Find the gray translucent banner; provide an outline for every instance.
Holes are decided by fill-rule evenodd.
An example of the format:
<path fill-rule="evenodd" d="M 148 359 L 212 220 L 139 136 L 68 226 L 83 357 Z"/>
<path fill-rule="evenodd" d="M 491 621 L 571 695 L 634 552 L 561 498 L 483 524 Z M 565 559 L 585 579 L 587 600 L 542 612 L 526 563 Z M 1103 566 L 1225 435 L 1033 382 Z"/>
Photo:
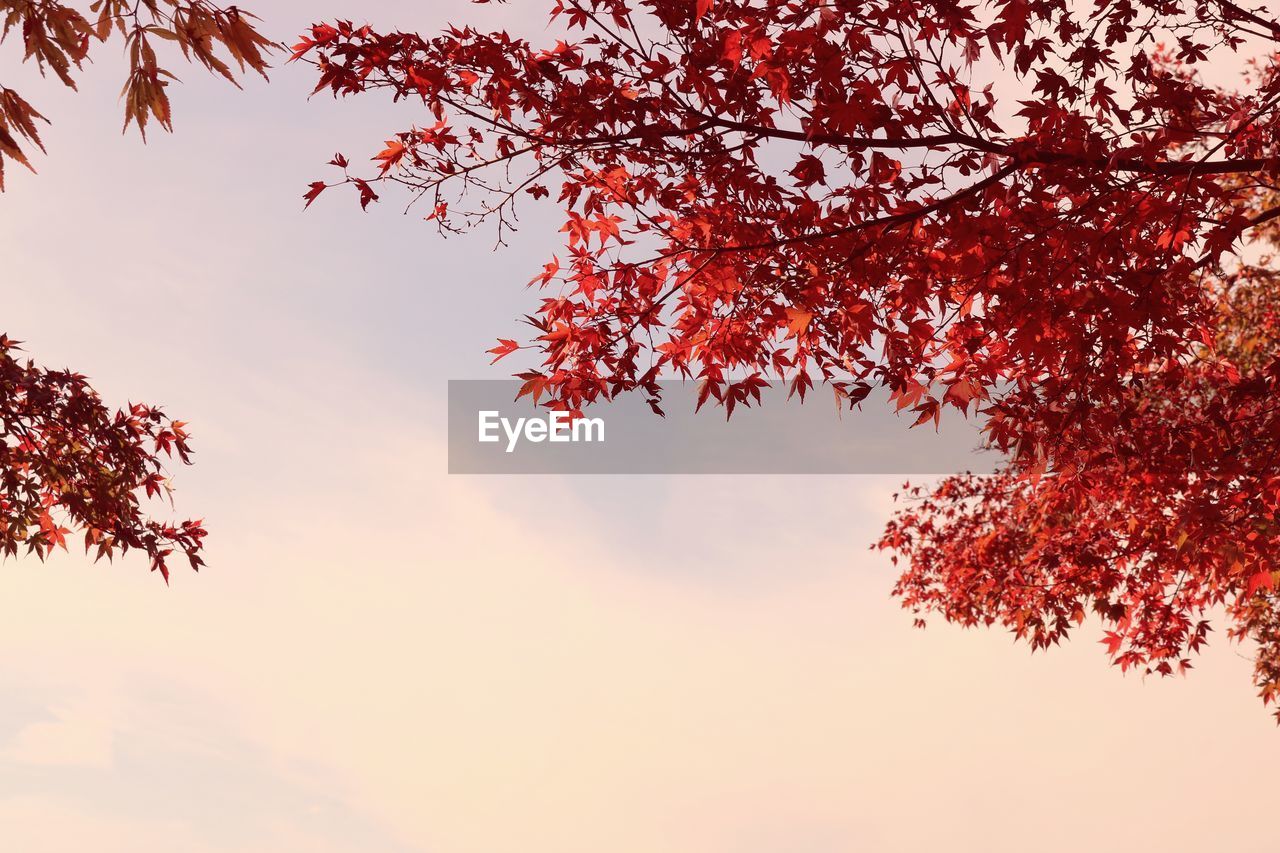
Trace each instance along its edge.
<path fill-rule="evenodd" d="M 990 473 L 1000 461 L 999 454 L 982 450 L 979 424 L 955 411 L 944 414 L 939 431 L 929 424 L 911 428 L 914 413 L 895 414 L 884 393 L 872 393 L 858 410 L 838 409 L 830 387 L 814 387 L 803 404 L 776 383 L 762 390 L 763 404 L 736 408 L 730 420 L 713 399 L 695 414 L 698 383 L 663 382 L 662 408 L 667 417 L 658 417 L 638 393 L 591 405 L 577 422 L 534 405 L 528 396 L 517 401 L 519 380 L 451 380 L 448 384 L 448 461 L 450 474 L 878 474 L 933 475 L 964 472 Z"/>

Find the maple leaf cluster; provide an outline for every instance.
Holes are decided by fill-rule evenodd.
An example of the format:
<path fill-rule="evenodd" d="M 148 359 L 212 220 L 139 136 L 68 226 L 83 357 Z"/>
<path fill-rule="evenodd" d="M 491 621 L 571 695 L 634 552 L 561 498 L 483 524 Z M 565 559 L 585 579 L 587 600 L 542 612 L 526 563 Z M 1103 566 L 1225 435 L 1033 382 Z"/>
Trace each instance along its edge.
<path fill-rule="evenodd" d="M 137 550 L 147 554 L 152 568 L 168 581 L 170 561 L 177 557 L 196 570 L 203 562 L 199 555 L 206 532 L 198 519 L 172 523 L 154 520 L 143 511 L 143 500 L 169 493 L 170 485 L 164 462 L 175 456 L 186 465 L 190 460 L 189 437 L 182 422 L 169 419 L 157 408 L 138 404 L 112 413 L 79 373 L 47 370 L 17 358 L 15 341 L 0 335 L 0 555 L 34 554 L 42 559 L 54 548 L 66 548 L 68 534 L 83 534 L 85 549 L 99 559 Z M 277 47 L 255 29 L 253 15 L 233 5 L 224 7 L 202 0 L 100 0 L 83 5 L 45 0 L 0 0 L 0 43 L 12 36 L 22 41 L 23 57 L 73 90 L 93 47 L 120 36 L 130 68 L 121 95 L 124 106 L 124 129 L 135 123 L 144 138 L 149 121 L 171 131 L 172 117 L 167 88 L 174 75 L 161 66 L 156 45 L 169 42 L 184 58 L 236 84 L 236 70 L 266 74 L 266 55 Z M 13 89 L 0 85 L 0 191 L 4 190 L 4 165 L 8 159 L 33 169 L 24 145 L 45 150 L 38 130 L 46 118 Z"/>
<path fill-rule="evenodd" d="M 994 477 L 956 476 L 930 488 L 914 487 L 878 545 L 908 562 L 894 592 L 921 617 L 932 612 L 961 625 L 1004 625 L 1039 649 L 1059 642 L 1089 615 L 1098 616 L 1107 628 L 1103 641 L 1115 664 L 1165 675 L 1184 672 L 1207 639 L 1213 612 L 1226 611 L 1230 637 L 1255 641 L 1255 680 L 1265 703 L 1280 699 L 1280 564 L 1280 456 L 1280 275 L 1268 250 L 1256 264 L 1240 265 L 1231 275 L 1205 284 L 1217 293 L 1218 312 L 1212 337 L 1188 356 L 1152 364 L 1130 375 L 1126 394 L 1082 419 L 1049 418 L 1047 429 L 1059 429 L 1058 468 L 1032 472 L 1013 464 Z M 1273 250 L 1280 233 L 1270 224 L 1260 231 L 1256 244 Z"/>
<path fill-rule="evenodd" d="M 225 7 L 201 0 L 96 0 L 89 4 L 70 4 L 49 0 L 0 0 L 0 43 L 15 33 L 22 41 L 24 61 L 35 61 L 42 74 L 52 73 L 64 86 L 76 89 L 76 76 L 90 58 L 91 47 L 121 37 L 130 69 L 121 92 L 125 130 L 134 122 L 144 137 L 149 120 L 172 131 L 171 106 L 166 87 L 177 77 L 161 65 L 156 46 L 167 41 L 177 47 L 185 61 L 194 62 L 238 85 L 231 64 L 264 75 L 267 68 L 266 55 L 275 45 L 253 27 L 254 16 L 234 5 Z M 45 150 L 39 134 L 39 124 L 48 120 L 17 92 L 0 84 L 0 192 L 4 187 L 4 167 L 6 158 L 33 169 L 22 142 Z"/>
<path fill-rule="evenodd" d="M 604 395 L 637 389 L 656 399 L 661 375 L 697 377 L 720 400 L 734 382 L 780 374 L 801 389 L 817 374 L 852 402 L 882 384 L 920 420 L 937 419 L 946 404 L 967 411 L 998 385 L 1015 379 L 1040 401 L 1119 395 L 1128 371 L 1180 350 L 1206 326 L 1211 312 L 1195 273 L 1216 263 L 1253 224 L 1222 175 L 1263 171 L 1271 161 L 1263 112 L 1280 90 L 1269 66 L 1258 85 L 1244 94 L 1227 94 L 1169 68 L 1171 57 L 1142 45 L 1136 9 L 1159 10 L 1161 26 L 1195 35 L 1184 62 L 1195 64 L 1198 49 L 1233 49 L 1242 38 L 1223 4 L 1104 4 L 1087 17 L 1065 2 L 986 3 L 992 17 L 953 3 L 835 2 L 704 3 L 562 0 L 551 5 L 551 16 L 582 37 L 541 48 L 507 34 L 454 27 L 433 38 L 342 23 L 316 25 L 295 47 L 294 57 L 316 63 L 319 89 L 347 95 L 379 90 L 423 102 L 430 119 L 388 140 L 370 175 L 350 175 L 345 156 L 335 160 L 366 205 L 377 198 L 376 184 L 402 185 L 430 201 L 429 217 L 448 230 L 491 219 L 508 228 L 518 197 L 554 195 L 564 209 L 565 250 L 535 280 L 547 293 L 533 319 L 545 392 L 558 404 L 575 407 Z M 1011 116 L 974 77 L 999 62 L 1026 80 L 1029 96 Z M 993 437 L 1033 454 L 1035 431 L 1013 405 Z M 308 203 L 332 184 L 313 183 Z"/>
<path fill-rule="evenodd" d="M 543 361 L 520 374 L 529 394 L 570 410 L 621 392 L 642 392 L 657 408 L 660 377 L 696 378 L 704 400 L 746 404 L 763 378 L 783 378 L 802 397 L 816 380 L 831 384 L 839 402 L 854 406 L 878 385 L 917 423 L 938 423 L 947 407 L 981 418 L 990 444 L 1011 460 L 995 478 L 954 477 L 926 491 L 889 526 L 882 544 L 908 563 L 897 589 L 907 606 L 966 624 L 1004 624 L 1038 649 L 1056 642 L 1092 613 L 1107 622 L 1106 646 L 1119 665 L 1167 674 L 1184 669 L 1209 632 L 1207 612 L 1227 607 L 1235 633 L 1260 643 L 1258 680 L 1265 699 L 1280 695 L 1280 626 L 1272 556 L 1280 546 L 1277 391 L 1276 280 L 1266 263 L 1246 263 L 1244 247 L 1273 240 L 1280 131 L 1279 25 L 1268 12 L 1224 0 L 897 2 L 893 0 L 550 0 L 549 16 L 565 35 L 549 45 L 458 25 L 430 37 L 338 21 L 314 25 L 294 48 L 294 59 L 315 64 L 318 90 L 344 97 L 376 92 L 421 104 L 422 118 L 381 145 L 366 171 L 337 156 L 341 178 L 311 184 L 307 204 L 335 185 L 353 185 L 364 207 L 395 187 L 428 204 L 427 218 L 447 232 L 494 221 L 501 237 L 526 201 L 560 206 L 564 245 L 532 281 L 542 291 L 530 341 L 501 340 L 494 356 L 535 349 Z M 1199 71 L 1209 64 L 1240 70 L 1236 90 L 1206 83 Z"/>
<path fill-rule="evenodd" d="M 138 404 L 114 412 L 106 407 L 81 374 L 45 369 L 16 357 L 17 342 L 0 335 L 0 554 L 12 557 L 24 552 L 43 558 L 56 548 L 66 549 L 68 535 L 82 533 L 85 550 L 96 560 L 135 549 L 148 555 L 152 567 L 168 581 L 170 561 L 175 554 L 195 570 L 203 563 L 199 553 L 206 532 L 198 519 L 172 523 L 153 520 L 143 510 L 143 499 L 167 495 L 170 484 L 162 460 L 175 457 L 185 464 L 190 462 L 189 436 L 182 422 L 168 419 L 160 409 Z"/>

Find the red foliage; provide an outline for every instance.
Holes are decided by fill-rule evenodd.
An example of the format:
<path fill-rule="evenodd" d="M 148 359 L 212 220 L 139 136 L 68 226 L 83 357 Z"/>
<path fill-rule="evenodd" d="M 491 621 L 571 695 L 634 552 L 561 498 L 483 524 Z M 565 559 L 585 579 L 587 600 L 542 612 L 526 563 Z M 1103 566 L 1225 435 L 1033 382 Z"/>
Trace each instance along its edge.
<path fill-rule="evenodd" d="M 225 8 L 203 0 L 97 0 L 81 7 L 52 0 L 11 0 L 1 3 L 0 43 L 16 32 L 22 40 L 25 62 L 34 60 L 43 75 L 50 72 L 65 86 L 76 89 L 75 77 L 89 60 L 92 46 L 120 36 L 129 62 L 129 73 L 121 93 L 124 109 L 124 129 L 135 123 L 143 138 L 150 119 L 166 130 L 172 130 L 171 104 L 166 88 L 177 77 L 160 65 L 156 44 L 173 43 L 186 61 L 193 62 L 239 86 L 228 61 L 243 71 L 249 69 L 266 76 L 266 53 L 277 47 L 254 29 L 253 15 L 233 5 Z M 32 169 L 20 139 L 43 150 L 38 124 L 48 120 L 15 91 L 0 85 L 0 191 L 4 190 L 4 163 L 8 158 Z"/>
<path fill-rule="evenodd" d="M 80 374 L 43 369 L 14 357 L 15 342 L 0 335 L 0 554 L 34 553 L 42 559 L 55 547 L 66 548 L 66 536 L 74 531 L 84 535 L 85 548 L 98 559 L 133 549 L 143 551 L 168 582 L 170 557 L 177 551 L 194 570 L 203 563 L 199 553 L 205 533 L 200 521 L 156 522 L 143 513 L 140 502 L 170 489 L 162 461 L 175 455 L 188 464 L 190 451 L 183 422 L 168 420 L 159 409 L 138 404 L 112 414 Z M 0 43 L 12 36 L 22 41 L 22 57 L 73 90 L 94 46 L 120 37 L 130 66 L 122 92 L 125 130 L 133 123 L 144 137 L 149 120 L 172 130 L 171 106 L 167 90 L 174 75 L 160 64 L 165 43 L 184 59 L 238 85 L 232 66 L 266 75 L 266 54 L 276 46 L 256 31 L 251 14 L 232 5 L 225 8 L 203 0 L 95 0 L 77 5 L 49 0 L 0 1 Z M 7 159 L 32 168 L 25 146 L 43 149 L 38 126 L 47 119 L 16 92 L 0 84 L 0 191 L 4 191 L 4 166 Z"/>
<path fill-rule="evenodd" d="M 1257 641 L 1256 682 L 1266 703 L 1280 697 L 1280 600 L 1275 591 L 1280 505 L 1280 409 L 1275 402 L 1280 392 L 1280 281 L 1266 256 L 1262 266 L 1244 266 L 1228 280 L 1214 283 L 1221 299 L 1213 347 L 1201 347 L 1187 357 L 1155 363 L 1130 375 L 1127 393 L 1079 420 L 1048 414 L 1050 430 L 1060 421 L 1054 466 L 1042 471 L 1012 464 L 997 477 L 955 476 L 930 489 L 909 488 L 907 505 L 890 524 L 879 545 L 909 563 L 894 592 L 917 614 L 936 613 L 960 625 L 1004 625 L 1039 649 L 1057 642 L 1091 613 L 1107 626 L 1103 642 L 1117 665 L 1167 675 L 1190 668 L 1189 656 L 1206 641 L 1212 610 L 1226 609 L 1232 636 Z M 1271 227 L 1264 236 L 1272 244 L 1277 235 Z"/>
<path fill-rule="evenodd" d="M 1279 427 L 1268 401 L 1280 372 L 1270 322 L 1245 330 L 1240 318 L 1270 317 L 1274 289 L 1264 269 L 1243 267 L 1239 250 L 1280 213 L 1271 192 L 1280 163 L 1280 77 L 1272 57 L 1249 64 L 1240 54 L 1280 43 L 1280 24 L 1227 0 L 1071 3 L 1066 0 L 986 0 L 977 4 L 778 0 L 553 0 L 549 11 L 568 34 L 550 46 L 457 26 L 431 38 L 339 22 L 314 26 L 294 50 L 319 71 L 318 89 L 344 96 L 379 90 L 424 104 L 426 119 L 382 144 L 367 175 L 352 174 L 344 157 L 334 160 L 367 206 L 380 183 L 426 197 L 438 228 L 452 231 L 492 218 L 503 233 L 520 198 L 554 197 L 563 210 L 564 253 L 533 280 L 546 294 L 531 320 L 544 364 L 522 375 L 531 391 L 574 410 L 604 395 L 636 390 L 656 401 L 660 376 L 696 377 L 715 400 L 745 400 L 763 376 L 826 380 L 852 405 L 879 384 L 919 423 L 938 420 L 947 405 L 983 418 L 992 446 L 1011 455 L 1008 469 L 996 479 L 953 478 L 892 524 L 883 544 L 910 560 L 898 590 L 909 606 L 968 624 L 1005 623 L 1037 647 L 1053 643 L 1091 611 L 1111 624 L 1106 645 L 1121 665 L 1172 673 L 1204 639 L 1206 608 L 1229 606 L 1238 630 L 1265 641 L 1258 676 L 1268 699 L 1278 690 L 1280 620 L 1271 609 Z M 1238 92 L 1208 84 L 1196 73 L 1208 63 L 1240 70 Z M 520 346 L 505 340 L 491 352 L 501 358 Z M 331 184 L 315 182 L 308 203 Z"/>
<path fill-rule="evenodd" d="M 0 554 L 34 553 L 42 559 L 57 546 L 66 549 L 67 523 L 83 533 L 86 552 L 93 552 L 95 560 L 136 549 L 148 554 L 152 568 L 169 580 L 169 559 L 176 550 L 194 570 L 204 562 L 198 554 L 205 532 L 200 521 L 155 522 L 142 511 L 142 499 L 169 492 L 162 460 L 176 455 L 184 465 L 190 461 L 189 437 L 182 422 L 168 419 L 159 409 L 138 404 L 112 413 L 80 374 L 44 369 L 15 358 L 16 342 L 0 335 L 0 539 Z"/>

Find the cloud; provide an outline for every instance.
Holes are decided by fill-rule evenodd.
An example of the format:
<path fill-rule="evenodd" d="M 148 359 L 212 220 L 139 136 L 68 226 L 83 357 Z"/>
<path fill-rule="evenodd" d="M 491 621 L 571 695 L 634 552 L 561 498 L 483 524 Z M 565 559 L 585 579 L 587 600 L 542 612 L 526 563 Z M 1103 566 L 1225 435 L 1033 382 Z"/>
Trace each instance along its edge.
<path fill-rule="evenodd" d="M 106 768 L 111 766 L 113 743 L 111 721 L 102 709 L 82 706 L 78 708 L 50 708 L 54 720 L 34 722 L 21 729 L 9 744 L 0 749 L 0 761 L 8 761 L 24 765 Z"/>

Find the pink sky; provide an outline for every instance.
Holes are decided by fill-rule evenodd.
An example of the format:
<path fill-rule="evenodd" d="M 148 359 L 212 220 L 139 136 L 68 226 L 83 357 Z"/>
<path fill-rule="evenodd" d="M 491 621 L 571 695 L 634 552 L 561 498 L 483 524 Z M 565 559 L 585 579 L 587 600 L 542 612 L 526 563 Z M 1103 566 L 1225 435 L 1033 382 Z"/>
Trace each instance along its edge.
<path fill-rule="evenodd" d="M 240 93 L 188 71 L 175 98 L 178 134 L 143 145 L 118 133 L 117 80 L 105 60 L 74 98 L 42 86 L 36 104 L 54 120 L 38 178 L 14 172 L 0 207 L 0 249 L 8 279 L 6 328 L 42 363 L 86 370 L 109 400 L 149 399 L 194 425 L 198 465 L 178 472 L 177 513 L 204 515 L 212 532 L 208 571 L 163 585 L 137 558 L 91 566 L 79 554 L 5 563 L 0 613 L 0 839 L 5 849 L 25 851 L 439 851 L 443 853 L 824 853 L 842 851 L 1272 850 L 1270 770 L 1280 756 L 1280 737 L 1248 685 L 1250 663 L 1219 634 L 1188 680 L 1144 681 L 1109 668 L 1090 624 L 1069 647 L 1033 657 L 1002 632 L 916 631 L 888 595 L 894 570 L 867 547 L 889 514 L 896 478 L 464 478 L 445 475 L 443 380 L 500 375 L 482 352 L 529 307 L 524 284 L 554 237 L 534 224 L 507 253 L 490 254 L 491 234 L 446 241 L 390 203 L 367 213 L 337 198 L 302 214 L 299 196 L 337 147 L 360 153 L 417 116 L 386 104 L 307 101 L 308 74 L 290 67 Z M 360 13 L 385 24 L 430 30 L 463 4 L 361 3 Z M 268 31 L 281 37 L 345 5 L 278 2 L 266 11 Z M 463 12 L 518 27 L 536 4 Z"/>

